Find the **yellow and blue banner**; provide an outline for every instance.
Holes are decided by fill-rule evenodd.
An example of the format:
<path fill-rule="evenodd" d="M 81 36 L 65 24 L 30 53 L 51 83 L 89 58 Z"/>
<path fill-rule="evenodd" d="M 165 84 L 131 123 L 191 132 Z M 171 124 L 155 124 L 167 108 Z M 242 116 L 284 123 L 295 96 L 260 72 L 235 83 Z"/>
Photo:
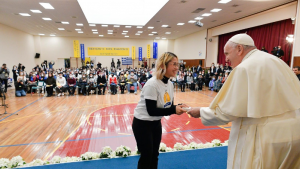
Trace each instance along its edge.
<path fill-rule="evenodd" d="M 153 59 L 157 59 L 158 51 L 158 47 L 157 42 L 153 42 Z"/>
<path fill-rule="evenodd" d="M 135 46 L 132 46 L 132 60 L 135 60 L 136 51 L 135 50 Z"/>
<path fill-rule="evenodd" d="M 151 57 L 150 54 L 151 47 L 149 43 L 147 46 L 147 58 L 150 58 Z"/>
<path fill-rule="evenodd" d="M 81 60 L 85 60 L 85 53 L 84 44 L 80 44 L 81 58 Z"/>
<path fill-rule="evenodd" d="M 112 47 L 88 47 L 88 55 L 91 56 L 129 56 L 129 48 Z"/>
<path fill-rule="evenodd" d="M 142 61 L 142 47 L 139 47 L 139 61 Z"/>
<path fill-rule="evenodd" d="M 74 40 L 73 42 L 74 56 L 75 58 L 79 58 L 80 57 L 80 53 L 79 42 L 78 40 Z"/>

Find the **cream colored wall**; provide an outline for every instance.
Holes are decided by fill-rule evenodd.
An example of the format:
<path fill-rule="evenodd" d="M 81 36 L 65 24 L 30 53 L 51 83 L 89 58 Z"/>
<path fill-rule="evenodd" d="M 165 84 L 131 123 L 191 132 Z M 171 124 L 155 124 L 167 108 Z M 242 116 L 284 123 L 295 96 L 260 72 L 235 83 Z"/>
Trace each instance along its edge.
<path fill-rule="evenodd" d="M 35 50 L 34 39 L 32 35 L 25 33 L 21 31 L 2 24 L 0 24 L 0 60 L 1 60 L 0 64 L 6 63 L 8 68 L 11 70 L 13 66 L 13 65 L 17 65 L 21 62 L 26 68 L 25 70 L 29 71 L 35 64 L 35 60 L 34 58 L 35 54 Z M 12 74 L 9 76 L 12 77 Z"/>
<path fill-rule="evenodd" d="M 176 39 L 174 43 L 174 50 L 175 54 L 180 58 L 178 59 L 205 59 L 206 53 L 206 42 L 205 37 L 206 39 L 206 34 L 207 30 L 203 30 L 198 32 Z M 199 55 L 199 51 L 200 52 L 202 53 L 200 57 Z"/>
<path fill-rule="evenodd" d="M 300 10 L 299 12 L 300 8 L 300 3 L 298 0 L 297 8 L 298 8 L 296 16 L 295 30 L 294 35 L 294 41 L 292 55 L 292 57 L 291 68 L 294 64 L 294 57 L 297 56 L 299 57 L 300 55 L 300 47 L 299 49 L 300 43 Z"/>
<path fill-rule="evenodd" d="M 228 23 L 214 28 L 208 29 L 208 36 L 207 40 L 211 38 L 212 39 L 213 39 L 212 43 L 208 42 L 207 43 L 207 53 L 206 66 L 210 66 L 212 62 L 216 63 L 217 62 L 218 52 L 218 37 L 219 35 L 244 29 L 262 25 L 274 22 L 291 18 L 295 17 L 296 13 L 297 2 L 293 2 L 273 9 L 256 14 L 236 21 Z M 300 53 L 300 48 L 299 51 Z"/>

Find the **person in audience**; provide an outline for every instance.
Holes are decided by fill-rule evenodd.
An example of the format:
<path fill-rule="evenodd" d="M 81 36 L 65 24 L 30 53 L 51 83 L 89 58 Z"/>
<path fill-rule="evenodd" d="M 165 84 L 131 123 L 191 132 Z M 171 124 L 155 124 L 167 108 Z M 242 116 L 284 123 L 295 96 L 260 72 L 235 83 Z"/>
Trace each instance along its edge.
<path fill-rule="evenodd" d="M 214 82 L 213 90 L 216 92 L 218 92 L 220 90 L 222 81 L 222 76 L 217 77 L 219 78 Z"/>
<path fill-rule="evenodd" d="M 183 62 L 181 62 L 180 65 L 179 69 L 182 71 L 185 69 L 185 66 Z"/>
<path fill-rule="evenodd" d="M 132 84 L 134 87 L 134 94 L 137 94 L 137 77 L 132 70 L 130 74 L 127 78 L 128 83 L 127 81 L 128 85 L 127 83 L 128 93 L 130 93 L 130 88 Z"/>
<path fill-rule="evenodd" d="M 191 73 L 189 72 L 188 71 L 187 81 L 186 79 L 187 89 L 188 87 L 191 91 L 192 90 L 191 87 L 192 82 L 193 84 L 193 77 Z"/>
<path fill-rule="evenodd" d="M 226 61 L 224 69 L 225 72 L 230 72 L 232 69 L 228 64 Z"/>
<path fill-rule="evenodd" d="M 86 74 L 82 74 L 82 76 L 79 80 L 79 85 L 81 89 L 83 95 L 86 96 L 86 89 L 88 78 L 87 80 Z"/>
<path fill-rule="evenodd" d="M 53 64 L 54 66 L 55 62 L 51 63 L 53 62 L 49 62 L 49 69 L 53 69 Z"/>
<path fill-rule="evenodd" d="M 293 66 L 293 71 L 300 81 L 300 66 L 295 66 L 294 68 Z"/>
<path fill-rule="evenodd" d="M 70 74 L 68 80 L 67 78 L 68 91 L 70 96 L 74 96 L 75 91 L 76 87 L 76 79 L 73 74 Z"/>
<path fill-rule="evenodd" d="M 216 72 L 216 68 L 214 63 L 213 62 L 210 69 L 210 73 L 215 74 Z"/>
<path fill-rule="evenodd" d="M 92 70 L 94 67 L 94 62 L 92 60 L 90 63 Z"/>
<path fill-rule="evenodd" d="M 101 69 L 101 65 L 103 65 L 99 62 L 98 61 L 97 68 L 100 69 Z"/>
<path fill-rule="evenodd" d="M 203 70 L 202 69 L 200 62 L 198 66 L 197 65 L 197 70 L 195 71 L 199 72 Z"/>
<path fill-rule="evenodd" d="M 19 72 L 20 72 L 25 70 L 25 66 L 20 63 L 19 62 L 18 68 Z"/>
<path fill-rule="evenodd" d="M 261 50 L 262 51 L 267 53 L 269 52 L 265 49 L 264 45 Z"/>
<path fill-rule="evenodd" d="M 105 73 L 103 71 L 99 73 L 97 80 L 98 94 L 99 95 L 101 95 L 102 93 L 101 94 L 101 90 L 103 87 L 103 95 L 105 95 L 106 81 Z"/>
<path fill-rule="evenodd" d="M 155 67 L 155 63 L 153 61 L 152 65 L 152 69 L 156 68 Z"/>
<path fill-rule="evenodd" d="M 115 95 L 117 92 L 117 88 L 116 90 L 117 84 L 117 78 L 112 71 L 110 78 L 109 79 L 110 88 L 112 95 Z"/>
<path fill-rule="evenodd" d="M 0 69 L 0 82 L 4 82 L 5 87 L 4 89 L 4 93 L 8 92 L 7 91 L 8 85 L 8 80 L 10 72 L 10 71 L 7 67 L 5 63 L 4 63 Z"/>
<path fill-rule="evenodd" d="M 17 79 L 17 84 L 16 82 L 15 88 L 16 92 L 14 93 L 16 93 L 16 97 L 26 96 L 25 87 L 24 77 L 21 77 Z"/>
<path fill-rule="evenodd" d="M 47 69 L 47 62 L 45 61 L 41 63 L 41 69 L 44 71 L 48 70 Z"/>
<path fill-rule="evenodd" d="M 89 85 L 88 89 L 88 93 L 87 91 L 88 95 L 89 95 L 90 92 L 92 95 L 92 90 L 95 91 L 96 91 L 97 78 L 96 81 L 93 74 L 94 73 L 90 73 L 88 81 L 88 87 Z"/>
<path fill-rule="evenodd" d="M 46 80 L 46 85 L 47 97 L 51 97 L 53 94 L 53 89 L 56 85 L 56 81 L 54 77 L 52 72 L 49 72 L 48 74 L 48 78 Z"/>
<path fill-rule="evenodd" d="M 121 94 L 124 94 L 125 86 L 127 82 L 127 78 L 125 77 L 123 72 L 121 72 L 119 79 L 119 83 L 121 91 Z"/>
<path fill-rule="evenodd" d="M 284 57 L 284 52 L 281 48 L 281 46 L 278 46 L 277 49 L 276 56 L 281 59 L 282 59 L 283 55 Z"/>
<path fill-rule="evenodd" d="M 197 80 L 198 90 L 202 91 L 204 80 L 203 76 L 200 74 L 199 73 Z"/>
<path fill-rule="evenodd" d="M 212 76 L 214 77 L 210 80 L 209 85 L 209 89 L 213 91 L 214 84 L 216 79 L 216 76 Z"/>
<path fill-rule="evenodd" d="M 34 94 L 35 89 L 31 90 L 33 88 L 31 87 L 37 86 L 38 80 L 39 80 L 37 76 L 35 75 L 37 74 L 32 74 L 32 76 L 28 82 L 30 90 L 29 88 L 30 93 L 32 90 L 32 94 Z"/>
<path fill-rule="evenodd" d="M 56 96 L 60 97 L 62 94 L 63 96 L 66 88 L 64 87 L 67 85 L 66 80 L 63 76 L 63 74 L 64 73 L 60 72 L 59 75 L 56 80 L 56 84 L 57 88 L 56 86 L 56 92 L 59 94 Z"/>
<path fill-rule="evenodd" d="M 210 71 L 210 69 L 208 69 L 206 74 L 205 75 L 205 86 L 208 87 L 209 87 L 209 83 L 211 79 L 212 75 Z"/>
<path fill-rule="evenodd" d="M 186 84 L 184 77 L 184 73 L 183 72 L 177 76 L 177 80 L 179 87 L 180 85 L 181 91 L 181 92 L 185 92 L 185 82 Z"/>
<path fill-rule="evenodd" d="M 140 83 L 142 87 L 144 86 L 147 81 L 147 78 L 145 72 L 142 72 L 142 76 L 140 78 Z"/>
<path fill-rule="evenodd" d="M 18 75 L 19 72 L 18 69 L 16 65 L 14 65 L 12 70 L 13 74 L 14 85 L 18 84 L 17 83 L 17 79 Z"/>

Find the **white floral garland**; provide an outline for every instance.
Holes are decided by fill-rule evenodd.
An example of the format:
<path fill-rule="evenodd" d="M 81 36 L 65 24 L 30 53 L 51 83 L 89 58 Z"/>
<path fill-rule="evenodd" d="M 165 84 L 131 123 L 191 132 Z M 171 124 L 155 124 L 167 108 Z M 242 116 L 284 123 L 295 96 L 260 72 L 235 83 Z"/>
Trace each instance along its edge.
<path fill-rule="evenodd" d="M 119 148 L 118 146 L 114 152 L 109 146 L 103 147 L 103 149 L 100 153 L 92 152 L 87 152 L 83 154 L 79 157 L 66 157 L 62 158 L 58 156 L 54 156 L 50 161 L 44 161 L 40 159 L 37 159 L 29 163 L 26 163 L 21 156 L 18 156 L 14 157 L 10 160 L 6 158 L 1 158 L 0 161 L 0 169 L 13 168 L 27 167 L 32 166 L 38 166 L 52 164 L 64 163 L 91 160 L 98 159 L 107 158 L 126 157 L 134 155 L 139 155 L 140 153 L 136 147 L 136 151 L 131 151 L 130 147 L 122 146 L 122 144 Z M 185 150 L 200 149 L 213 147 L 224 146 L 228 146 L 228 140 L 223 143 L 222 144 L 220 140 L 216 139 L 211 142 L 208 142 L 204 144 L 202 143 L 196 144 L 198 143 L 193 142 L 187 145 L 183 145 L 182 143 L 176 143 L 173 148 L 167 147 L 165 143 L 160 143 L 160 146 L 159 151 L 161 152 L 165 152 L 180 151 Z"/>

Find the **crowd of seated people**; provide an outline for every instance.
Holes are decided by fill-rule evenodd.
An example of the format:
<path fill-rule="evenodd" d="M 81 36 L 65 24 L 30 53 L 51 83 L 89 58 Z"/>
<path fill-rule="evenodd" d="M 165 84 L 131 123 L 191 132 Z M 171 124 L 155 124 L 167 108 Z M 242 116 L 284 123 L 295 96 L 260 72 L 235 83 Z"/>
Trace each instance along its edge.
<path fill-rule="evenodd" d="M 120 88 L 121 94 L 132 92 L 131 87 L 134 87 L 133 93 L 137 94 L 137 87 L 142 88 L 148 79 L 152 77 L 150 68 L 128 68 L 124 69 L 118 68 L 113 68 L 109 69 L 105 68 L 95 67 L 91 65 L 80 68 L 64 68 L 54 69 L 52 64 L 50 69 L 45 63 L 41 63 L 41 67 L 38 65 L 32 69 L 32 71 L 28 73 L 23 69 L 21 63 L 19 66 L 19 70 L 16 66 L 13 72 L 14 72 L 16 92 L 16 96 L 25 96 L 27 92 L 32 94 L 37 93 L 41 93 L 48 97 L 52 97 L 55 90 L 57 97 L 64 96 L 68 90 L 69 95 L 73 96 L 78 89 L 78 93 L 86 96 L 94 93 L 100 95 L 105 94 L 106 89 L 114 96 Z M 98 90 L 98 93 L 95 92 Z"/>

